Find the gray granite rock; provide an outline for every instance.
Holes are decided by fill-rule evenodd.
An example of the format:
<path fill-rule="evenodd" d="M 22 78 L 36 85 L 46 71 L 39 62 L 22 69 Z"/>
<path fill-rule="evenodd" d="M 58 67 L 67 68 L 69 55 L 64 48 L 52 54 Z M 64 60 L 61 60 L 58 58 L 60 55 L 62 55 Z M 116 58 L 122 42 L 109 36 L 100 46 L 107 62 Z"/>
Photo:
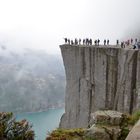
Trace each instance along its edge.
<path fill-rule="evenodd" d="M 90 120 L 92 126 L 92 123 L 98 124 L 102 124 L 115 125 L 119 126 L 119 125 L 122 120 L 122 113 L 116 111 L 108 110 L 102 111 L 104 110 L 100 111 L 97 111 L 91 114 L 91 122 Z"/>
<path fill-rule="evenodd" d="M 108 47 L 101 46 L 97 47 L 91 46 L 80 46 L 62 45 L 60 46 L 63 58 L 65 68 L 66 76 L 66 82 L 67 82 L 66 86 L 65 107 L 65 113 L 61 119 L 60 127 L 65 128 L 72 128 L 87 127 L 90 122 L 91 113 L 92 113 L 98 110 L 105 109 L 117 110 L 121 112 L 126 112 L 131 113 L 136 109 L 140 108 L 140 50 L 135 50 L 116 48 L 113 46 L 106 46 Z"/>

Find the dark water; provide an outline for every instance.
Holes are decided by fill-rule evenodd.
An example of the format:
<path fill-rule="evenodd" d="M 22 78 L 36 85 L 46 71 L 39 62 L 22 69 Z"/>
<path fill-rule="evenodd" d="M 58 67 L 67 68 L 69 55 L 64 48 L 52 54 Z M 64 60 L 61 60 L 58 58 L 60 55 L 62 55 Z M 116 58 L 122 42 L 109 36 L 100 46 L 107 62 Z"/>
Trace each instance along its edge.
<path fill-rule="evenodd" d="M 35 136 L 36 134 L 35 140 L 45 140 L 46 137 L 48 132 L 49 132 L 54 129 L 58 127 L 60 120 L 61 117 L 64 112 L 64 109 L 52 109 L 50 110 L 49 110 L 45 112 L 29 113 L 27 113 L 17 114 L 16 117 L 17 120 L 26 119 L 31 123 L 32 123 L 33 127 L 34 132 L 35 130 Z"/>

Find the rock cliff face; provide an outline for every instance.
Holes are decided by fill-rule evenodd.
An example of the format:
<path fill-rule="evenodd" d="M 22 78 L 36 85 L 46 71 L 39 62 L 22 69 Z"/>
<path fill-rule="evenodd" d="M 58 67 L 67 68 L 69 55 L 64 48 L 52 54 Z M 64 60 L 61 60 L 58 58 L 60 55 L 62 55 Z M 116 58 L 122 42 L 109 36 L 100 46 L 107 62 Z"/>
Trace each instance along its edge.
<path fill-rule="evenodd" d="M 86 127 L 89 125 L 91 113 L 95 112 L 96 110 L 103 109 L 112 109 L 124 112 L 132 113 L 136 109 L 140 108 L 140 50 L 135 50 L 116 48 L 114 46 L 108 47 L 101 46 L 99 47 L 89 46 L 80 46 L 62 45 L 60 46 L 64 63 L 66 75 L 66 82 L 67 82 L 66 86 L 65 107 L 65 114 L 61 117 L 60 127 L 67 128 L 71 128 Z"/>

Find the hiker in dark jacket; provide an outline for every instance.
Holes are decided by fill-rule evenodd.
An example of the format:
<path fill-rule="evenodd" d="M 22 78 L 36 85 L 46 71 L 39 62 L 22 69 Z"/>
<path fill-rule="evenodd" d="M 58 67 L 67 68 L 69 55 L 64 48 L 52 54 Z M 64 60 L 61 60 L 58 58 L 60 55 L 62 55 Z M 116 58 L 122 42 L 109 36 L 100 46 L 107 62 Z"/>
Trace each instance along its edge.
<path fill-rule="evenodd" d="M 67 40 L 69 45 L 70 45 L 70 39 Z"/>
<path fill-rule="evenodd" d="M 89 45 L 89 40 L 90 39 L 86 38 L 86 45 Z"/>
<path fill-rule="evenodd" d="M 74 45 L 74 43 L 72 39 L 71 41 L 71 45 Z"/>
<path fill-rule="evenodd" d="M 106 39 L 104 39 L 104 45 L 106 45 Z"/>
<path fill-rule="evenodd" d="M 85 45 L 85 39 L 83 39 L 83 45 Z"/>
<path fill-rule="evenodd" d="M 78 45 L 78 41 L 76 37 L 75 40 L 75 45 Z"/>
<path fill-rule="evenodd" d="M 97 44 L 97 40 L 94 41 L 96 47 Z"/>
<path fill-rule="evenodd" d="M 116 45 L 119 45 L 119 40 L 117 40 L 116 43 Z"/>
<path fill-rule="evenodd" d="M 81 39 L 79 39 L 79 46 L 81 43 Z"/>
<path fill-rule="evenodd" d="M 64 38 L 65 42 L 66 45 L 67 43 L 67 38 Z"/>
<path fill-rule="evenodd" d="M 90 45 L 92 45 L 92 39 L 89 40 Z"/>
<path fill-rule="evenodd" d="M 109 45 L 109 38 L 107 41 L 107 45 Z"/>

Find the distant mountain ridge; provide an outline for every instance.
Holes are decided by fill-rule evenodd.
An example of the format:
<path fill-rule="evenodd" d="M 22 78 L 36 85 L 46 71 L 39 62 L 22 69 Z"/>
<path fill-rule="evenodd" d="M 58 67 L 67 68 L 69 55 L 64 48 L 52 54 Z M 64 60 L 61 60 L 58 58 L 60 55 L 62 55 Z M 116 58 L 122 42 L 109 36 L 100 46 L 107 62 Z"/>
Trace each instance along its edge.
<path fill-rule="evenodd" d="M 64 96 L 65 78 L 64 71 L 61 58 L 59 55 L 50 55 L 44 52 L 45 51 L 40 51 L 29 49 L 24 49 L 19 53 L 13 50 L 9 50 L 6 46 L 0 46 L 0 111 L 26 112 L 30 112 L 46 110 L 49 108 L 53 108 L 62 107 L 64 106 Z"/>

